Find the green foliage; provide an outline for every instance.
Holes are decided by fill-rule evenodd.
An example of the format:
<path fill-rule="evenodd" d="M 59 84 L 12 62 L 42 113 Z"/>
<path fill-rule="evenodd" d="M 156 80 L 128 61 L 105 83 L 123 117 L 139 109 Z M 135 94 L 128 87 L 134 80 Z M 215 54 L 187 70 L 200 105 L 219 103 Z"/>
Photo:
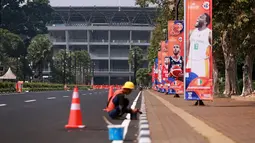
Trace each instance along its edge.
<path fill-rule="evenodd" d="M 136 77 L 137 83 L 139 83 L 141 85 L 145 86 L 149 85 L 149 84 L 151 80 L 151 76 L 149 76 L 149 70 L 146 68 L 141 68 L 137 70 Z"/>
<path fill-rule="evenodd" d="M 24 0 L 3 0 L 1 4 L 1 23 L 0 27 L 8 30 L 14 33 L 22 36 L 24 40 L 29 40 L 38 34 L 43 34 L 47 33 L 46 23 L 50 21 L 51 19 L 51 14 L 53 10 L 49 4 L 49 0 L 37 0 L 25 2 Z"/>
<path fill-rule="evenodd" d="M 128 61 L 128 62 L 134 69 L 134 54 L 136 54 L 136 58 L 137 68 L 141 67 L 141 66 L 143 62 L 144 57 L 142 49 L 140 47 L 136 46 L 137 47 L 132 47 L 129 52 Z"/>
<path fill-rule="evenodd" d="M 63 80 L 64 76 L 63 72 L 64 70 L 64 66 L 66 66 L 66 75 L 67 83 L 75 83 L 76 81 L 79 83 L 84 83 L 89 81 L 91 77 L 91 60 L 90 56 L 86 50 L 76 51 L 71 51 L 67 52 L 67 51 L 62 49 L 57 52 L 54 57 L 53 60 L 51 68 L 52 70 L 52 77 L 54 77 L 52 80 L 52 82 L 61 83 Z M 66 56 L 65 54 L 66 51 Z M 77 77 L 78 79 L 75 78 Z M 82 77 L 83 75 L 83 79 Z"/>
<path fill-rule="evenodd" d="M 31 1 L 19 0 L 3 0 L 0 5 L 1 19 L 0 27 L 1 29 L 1 44 L 4 44 L 5 51 L 1 46 L 0 51 L 0 63 L 10 66 L 14 71 L 18 77 L 18 79 L 25 79 L 26 75 L 32 73 L 28 65 L 28 61 L 26 60 L 27 52 L 27 48 L 32 38 L 39 34 L 44 34 L 48 33 L 46 25 L 51 19 L 51 15 L 53 10 L 49 4 L 49 0 L 35 0 Z M 11 32 L 7 32 L 7 30 Z"/>
<path fill-rule="evenodd" d="M 4 53 L 5 54 L 9 56 L 10 57 L 18 57 L 21 50 L 23 50 L 24 46 L 24 44 L 21 38 L 17 35 L 5 29 L 0 28 L 0 38 L 1 36 L 0 49 L 1 55 L 2 57 Z"/>
<path fill-rule="evenodd" d="M 35 36 L 32 40 L 27 50 L 28 54 L 28 61 L 31 63 L 33 63 L 33 67 L 32 68 L 39 74 L 36 74 L 36 77 L 39 77 L 39 80 L 42 80 L 42 72 L 44 65 L 50 62 L 52 55 L 52 44 L 50 40 L 47 35 L 43 34 L 38 34 L 40 35 Z"/>
<path fill-rule="evenodd" d="M 34 65 L 37 66 L 39 65 L 37 64 L 43 64 L 41 63 L 49 62 L 51 58 L 52 44 L 50 40 L 47 35 L 44 35 L 40 34 L 36 36 L 32 39 L 32 40 L 27 50 L 28 50 L 28 58 L 31 63 L 32 61 Z"/>

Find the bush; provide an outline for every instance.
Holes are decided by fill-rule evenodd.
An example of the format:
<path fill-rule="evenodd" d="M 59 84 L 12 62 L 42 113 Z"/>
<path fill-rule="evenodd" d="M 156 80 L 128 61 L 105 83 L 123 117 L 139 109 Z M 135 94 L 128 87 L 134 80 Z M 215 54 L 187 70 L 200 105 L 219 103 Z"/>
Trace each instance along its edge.
<path fill-rule="evenodd" d="M 63 84 L 59 84 L 43 83 L 24 83 L 23 86 L 23 91 L 28 91 L 32 92 L 41 91 L 51 91 L 64 90 L 64 88 Z M 16 90 L 15 85 L 17 84 L 13 82 L 0 82 L 0 93 L 2 93 L 15 92 Z M 79 90 L 87 90 L 93 88 L 90 86 L 82 85 L 78 85 Z M 70 90 L 74 90 L 72 89 L 76 86 L 74 85 L 67 85 Z"/>

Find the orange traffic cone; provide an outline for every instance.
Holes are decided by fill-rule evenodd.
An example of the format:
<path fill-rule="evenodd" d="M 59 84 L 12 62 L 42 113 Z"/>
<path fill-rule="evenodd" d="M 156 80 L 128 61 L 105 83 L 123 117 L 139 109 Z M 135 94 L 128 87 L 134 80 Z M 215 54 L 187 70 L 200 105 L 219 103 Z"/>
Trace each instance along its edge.
<path fill-rule="evenodd" d="M 82 124 L 82 116 L 80 106 L 80 101 L 79 97 L 78 88 L 76 87 L 75 86 L 72 97 L 72 101 L 71 110 L 69 116 L 69 121 L 67 125 L 66 124 L 65 128 L 83 128 L 86 126 Z"/>
<path fill-rule="evenodd" d="M 114 93 L 113 90 L 113 86 L 110 86 L 109 89 L 108 96 L 108 100 L 106 101 L 109 101 L 111 97 L 112 97 Z M 106 111 L 107 107 L 103 110 Z"/>

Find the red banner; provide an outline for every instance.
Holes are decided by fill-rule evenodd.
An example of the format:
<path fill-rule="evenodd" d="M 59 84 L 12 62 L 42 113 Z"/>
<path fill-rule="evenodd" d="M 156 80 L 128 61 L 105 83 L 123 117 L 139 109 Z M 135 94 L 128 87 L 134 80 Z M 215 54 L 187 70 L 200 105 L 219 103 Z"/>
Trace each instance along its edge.
<path fill-rule="evenodd" d="M 187 59 L 186 68 L 191 72 L 187 73 L 185 80 L 186 84 L 185 100 L 213 100 L 213 88 L 212 69 L 213 71 L 212 56 L 212 0 L 185 0 L 185 31 L 186 55 Z"/>
<path fill-rule="evenodd" d="M 170 94 L 183 94 L 184 92 L 183 74 L 184 58 L 183 59 L 184 51 L 184 45 L 183 41 L 184 37 L 184 28 L 183 21 L 175 20 L 177 21 L 169 21 L 168 24 L 168 55 L 170 56 L 169 59 L 169 81 L 171 81 L 170 84 Z"/>

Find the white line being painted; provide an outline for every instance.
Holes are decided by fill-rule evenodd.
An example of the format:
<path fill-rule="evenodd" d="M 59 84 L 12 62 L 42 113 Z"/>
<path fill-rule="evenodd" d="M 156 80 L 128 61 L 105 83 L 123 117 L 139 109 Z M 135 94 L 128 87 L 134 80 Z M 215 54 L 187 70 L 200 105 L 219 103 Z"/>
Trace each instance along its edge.
<path fill-rule="evenodd" d="M 0 104 L 0 107 L 6 106 L 8 104 Z"/>
<path fill-rule="evenodd" d="M 51 99 L 56 99 L 56 97 L 49 97 L 46 99 L 53 100 Z"/>
<path fill-rule="evenodd" d="M 130 121 L 130 114 L 127 114 L 126 118 L 128 118 L 124 120 L 121 125 L 125 127 L 124 129 L 124 133 L 123 137 L 125 140 L 126 135 L 128 131 L 128 127 L 130 123 L 131 119 Z M 142 92 L 140 91 L 137 96 L 133 102 L 131 106 L 131 109 L 134 109 L 136 106 L 138 100 Z M 123 141 L 112 141 L 112 143 L 123 143 Z"/>
<path fill-rule="evenodd" d="M 36 100 L 34 98 L 33 100 L 29 100 L 23 101 L 27 103 L 31 102 L 35 102 Z"/>
<path fill-rule="evenodd" d="M 62 96 L 65 98 L 70 97 L 68 96 Z"/>

